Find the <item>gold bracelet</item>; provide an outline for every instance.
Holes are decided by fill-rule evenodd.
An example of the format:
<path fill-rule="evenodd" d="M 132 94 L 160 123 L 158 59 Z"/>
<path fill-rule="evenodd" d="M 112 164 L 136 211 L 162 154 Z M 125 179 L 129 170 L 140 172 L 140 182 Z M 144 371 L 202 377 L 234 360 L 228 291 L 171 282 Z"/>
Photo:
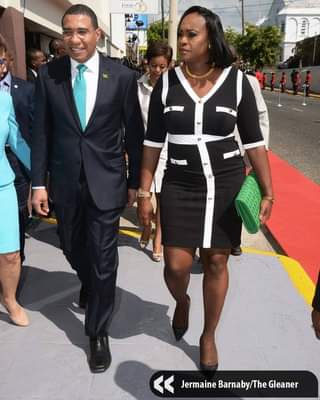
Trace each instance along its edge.
<path fill-rule="evenodd" d="M 274 197 L 270 196 L 263 196 L 262 198 L 263 200 L 267 200 L 273 203 L 274 203 L 275 200 Z"/>
<path fill-rule="evenodd" d="M 149 198 L 151 197 L 151 193 L 148 191 L 142 190 L 144 189 L 139 188 L 137 192 L 137 197 L 140 198 Z"/>

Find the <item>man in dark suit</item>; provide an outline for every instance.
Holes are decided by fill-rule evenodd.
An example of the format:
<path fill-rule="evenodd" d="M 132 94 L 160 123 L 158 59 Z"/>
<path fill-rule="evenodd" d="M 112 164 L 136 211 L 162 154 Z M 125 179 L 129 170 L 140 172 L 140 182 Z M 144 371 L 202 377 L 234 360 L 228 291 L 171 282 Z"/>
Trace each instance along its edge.
<path fill-rule="evenodd" d="M 26 59 L 27 63 L 27 80 L 34 83 L 36 80 L 40 66 L 46 63 L 46 59 L 45 55 L 41 50 L 32 48 L 28 50 L 27 51 Z"/>
<path fill-rule="evenodd" d="M 57 59 L 40 68 L 36 89 L 35 120 L 32 141 L 32 169 L 33 205 L 40 216 L 48 213 L 48 196 L 45 188 L 47 171 L 50 171 L 50 191 L 59 225 L 58 229 L 63 251 L 71 265 L 77 272 L 82 284 L 80 300 L 85 300 L 83 294 L 87 294 L 85 330 L 90 339 L 90 349 L 89 364 L 93 372 L 101 372 L 107 369 L 111 361 L 108 339 L 108 327 L 114 305 L 115 285 L 118 261 L 117 242 L 120 215 L 126 203 L 130 206 L 134 203 L 139 182 L 139 172 L 144 132 L 137 95 L 137 84 L 134 72 L 97 53 L 96 46 L 101 34 L 95 13 L 86 5 L 74 5 L 68 9 L 62 19 L 63 37 L 68 56 Z M 128 178 L 126 173 L 125 151 L 128 156 Z"/>
<path fill-rule="evenodd" d="M 13 100 L 17 122 L 23 137 L 31 146 L 31 130 L 33 118 L 34 86 L 30 83 L 14 76 L 10 72 L 10 65 L 12 62 L 12 58 L 6 42 L 0 34 L 0 58 L 4 64 L 0 76 L 0 89 L 11 94 Z M 29 175 L 23 165 L 11 150 L 9 146 L 6 146 L 6 151 L 7 157 L 15 174 L 15 186 L 17 194 L 19 209 L 20 246 L 21 261 L 23 262 L 24 258 L 25 234 L 26 225 L 29 214 L 27 205 L 28 201 L 30 185 L 30 180 Z"/>

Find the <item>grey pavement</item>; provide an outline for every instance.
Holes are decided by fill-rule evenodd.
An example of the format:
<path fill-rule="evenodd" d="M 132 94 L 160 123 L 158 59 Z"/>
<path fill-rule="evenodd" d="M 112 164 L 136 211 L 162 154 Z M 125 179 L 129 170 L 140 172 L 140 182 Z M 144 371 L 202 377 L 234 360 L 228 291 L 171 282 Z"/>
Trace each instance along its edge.
<path fill-rule="evenodd" d="M 0 311 L 0 400 L 81 400 L 132 399 L 147 400 L 156 398 L 149 389 L 149 380 L 152 374 L 159 370 L 197 370 L 199 354 L 198 342 L 203 321 L 202 304 L 202 280 L 201 265 L 194 264 L 189 291 L 191 299 L 190 327 L 181 343 L 175 342 L 170 326 L 174 305 L 163 280 L 163 264 L 153 262 L 150 258 L 150 249 L 141 252 L 136 238 L 121 234 L 119 242 L 120 263 L 118 274 L 115 311 L 110 330 L 110 343 L 113 359 L 110 369 L 102 374 L 94 375 L 90 373 L 87 362 L 88 341 L 83 332 L 84 313 L 77 307 L 79 284 L 77 277 L 67 264 L 58 245 L 55 225 L 41 223 L 27 242 L 27 258 L 23 271 L 23 286 L 19 297 L 28 310 L 31 321 L 29 328 L 18 328 L 9 323 L 6 313 Z M 217 341 L 219 352 L 219 369 L 224 370 L 310 370 L 320 377 L 319 344 L 311 328 L 310 308 L 296 291 L 277 257 L 245 252 L 241 257 L 231 257 L 229 265 L 230 286 L 217 334 Z M 254 239 L 244 234 L 244 245 L 270 251 L 270 246 L 261 234 Z M 134 211 L 129 211 L 121 222 L 121 226 L 134 226 Z"/>

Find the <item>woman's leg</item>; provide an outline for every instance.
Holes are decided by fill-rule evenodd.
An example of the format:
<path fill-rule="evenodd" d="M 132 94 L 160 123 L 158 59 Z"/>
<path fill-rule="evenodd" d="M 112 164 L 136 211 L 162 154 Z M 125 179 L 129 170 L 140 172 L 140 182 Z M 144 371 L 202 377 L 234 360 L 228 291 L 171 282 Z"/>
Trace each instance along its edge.
<path fill-rule="evenodd" d="M 190 278 L 190 271 L 192 266 L 195 249 L 187 248 L 181 248 L 165 246 L 164 249 L 164 256 L 165 262 L 164 275 L 165 281 L 170 292 L 176 301 L 176 307 L 173 319 L 173 326 L 180 328 L 187 327 L 188 321 L 189 299 L 187 295 L 187 290 Z"/>
<path fill-rule="evenodd" d="M 160 211 L 160 193 L 155 193 L 156 206 L 155 221 L 155 233 L 153 243 L 153 257 L 155 261 L 160 261 L 160 259 L 162 252 L 162 243 L 161 245 L 162 237 L 161 232 Z M 155 259 L 158 257 L 159 259 Z"/>
<path fill-rule="evenodd" d="M 202 249 L 201 253 L 203 264 L 203 269 L 204 273 L 203 284 L 204 314 L 204 326 L 200 341 L 200 359 L 203 364 L 212 366 L 218 363 L 218 356 L 215 341 L 215 331 L 220 317 L 228 287 L 228 276 L 227 263 L 230 252 L 230 249 Z"/>
<path fill-rule="evenodd" d="M 20 253 L 17 251 L 12 253 L 0 254 L 0 280 L 2 289 L 1 300 L 4 306 L 7 310 L 12 321 L 18 325 L 25 326 L 29 324 L 28 318 L 23 308 L 17 303 L 16 298 L 16 292 L 19 280 L 21 267 Z"/>
<path fill-rule="evenodd" d="M 152 231 L 152 225 L 150 222 L 149 226 L 145 227 L 144 226 L 141 234 L 139 243 L 141 248 L 144 249 L 146 248 L 149 242 Z"/>

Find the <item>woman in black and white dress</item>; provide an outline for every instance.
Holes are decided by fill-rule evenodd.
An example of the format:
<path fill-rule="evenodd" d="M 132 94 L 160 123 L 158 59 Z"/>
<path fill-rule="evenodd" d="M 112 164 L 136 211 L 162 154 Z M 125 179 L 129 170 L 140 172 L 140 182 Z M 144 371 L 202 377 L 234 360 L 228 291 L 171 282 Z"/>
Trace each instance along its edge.
<path fill-rule="evenodd" d="M 220 317 L 228 286 L 227 263 L 231 248 L 240 245 L 241 221 L 235 210 L 234 200 L 242 185 L 245 175 L 245 169 L 238 145 L 234 137 L 234 129 L 237 124 L 242 142 L 260 182 L 264 196 L 261 206 L 260 219 L 262 224 L 270 217 L 273 199 L 271 176 L 263 138 L 259 127 L 257 107 L 252 89 L 245 75 L 232 66 L 233 57 L 225 41 L 222 27 L 219 17 L 203 7 L 195 6 L 187 10 L 181 18 L 178 29 L 178 45 L 183 65 L 165 73 L 155 87 L 151 98 L 147 133 L 145 142 L 141 176 L 141 186 L 138 192 L 139 219 L 145 226 L 149 223 L 152 208 L 150 202 L 149 191 L 157 161 L 166 136 L 168 140 L 168 159 L 161 194 L 161 218 L 165 263 L 165 279 L 169 290 L 177 302 L 172 324 L 176 339 L 180 340 L 188 328 L 188 317 L 190 301 L 187 291 L 195 248 L 200 247 L 204 270 L 203 289 L 205 318 L 203 331 L 200 340 L 200 367 L 204 370 L 215 370 L 218 364 L 218 357 L 215 341 L 215 330 Z"/>

